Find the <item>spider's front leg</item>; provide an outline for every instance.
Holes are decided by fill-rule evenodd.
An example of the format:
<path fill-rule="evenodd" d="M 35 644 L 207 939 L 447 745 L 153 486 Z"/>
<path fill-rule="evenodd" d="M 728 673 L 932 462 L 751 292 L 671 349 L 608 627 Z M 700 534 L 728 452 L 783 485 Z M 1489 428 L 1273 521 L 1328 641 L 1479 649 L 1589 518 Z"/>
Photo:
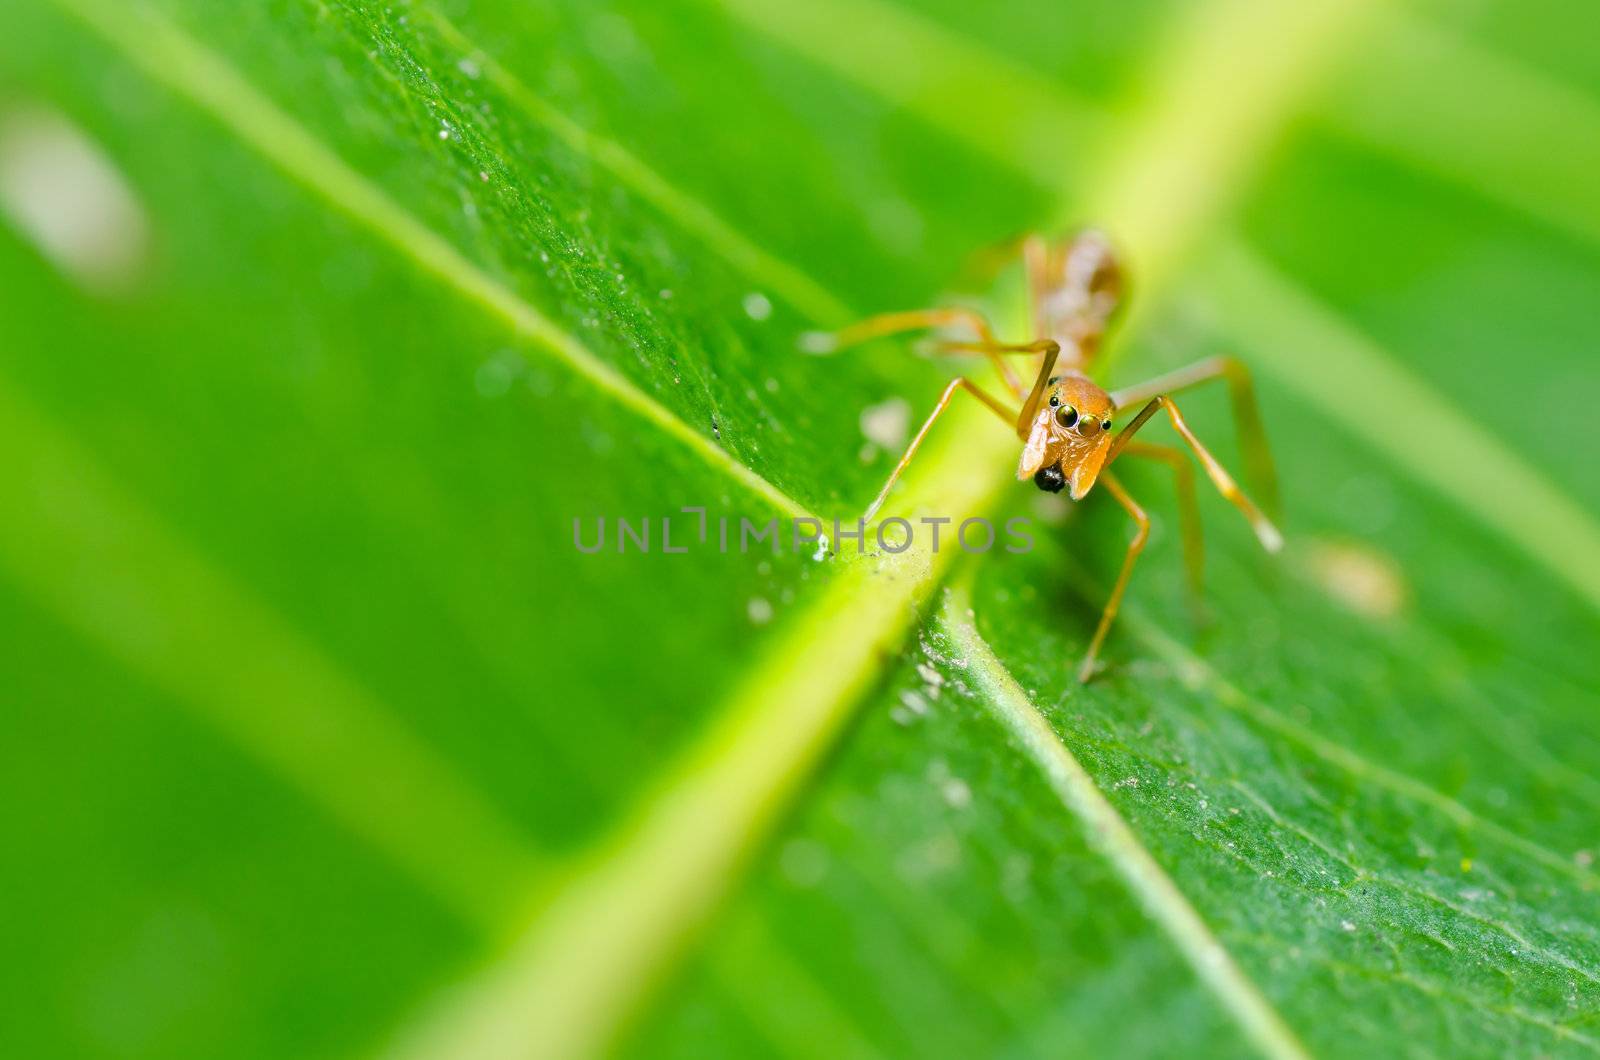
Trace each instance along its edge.
<path fill-rule="evenodd" d="M 1021 409 L 1014 411 L 966 378 L 958 377 L 950 383 L 865 514 L 862 519 L 869 522 L 881 507 L 899 477 L 909 463 L 934 422 L 943 412 L 958 389 L 964 389 L 1012 426 L 1020 438 L 1026 438 L 1028 424 L 1038 403 L 1049 373 L 1060 351 L 1059 345 L 1049 339 L 1023 344 L 1001 344 L 992 340 L 976 343 L 951 342 L 944 345 L 957 350 L 980 350 L 998 359 L 1002 353 L 1044 353 L 1033 388 L 1025 392 L 1019 383 L 1016 390 L 1025 399 Z"/>
<path fill-rule="evenodd" d="M 1182 548 L 1191 596 L 1197 617 L 1204 614 L 1202 606 L 1204 556 L 1203 531 L 1198 507 L 1193 467 L 1183 450 L 1169 445 L 1132 441 L 1121 450 L 1122 455 L 1153 460 L 1167 465 L 1174 472 L 1179 514 L 1179 525 Z"/>
<path fill-rule="evenodd" d="M 870 523 L 883 504 L 895 484 L 910 462 L 934 423 L 945 410 L 958 390 L 964 390 L 977 399 L 1009 425 L 1014 421 L 1016 413 L 1000 401 L 969 380 L 964 377 L 956 377 L 944 390 L 939 400 L 911 442 L 875 498 L 862 516 L 862 522 Z"/>
<path fill-rule="evenodd" d="M 1151 399 L 1138 414 L 1118 435 L 1106 458 L 1108 467 L 1130 443 L 1134 434 L 1159 411 L 1166 411 L 1174 428 L 1188 445 L 1220 494 L 1242 512 L 1251 525 L 1259 541 L 1267 551 L 1276 553 L 1284 547 L 1282 534 L 1273 523 L 1238 486 L 1232 477 L 1212 455 L 1190 429 L 1181 413 L 1169 397 L 1162 394 Z"/>
<path fill-rule="evenodd" d="M 1081 683 L 1087 683 L 1093 675 L 1099 652 L 1118 610 L 1133 568 L 1147 541 L 1150 521 L 1144 510 L 1127 492 L 1115 475 L 1104 470 L 1098 478 L 1134 521 L 1137 528 L 1134 537 L 1130 540 L 1121 570 L 1102 612 L 1098 625 L 1076 675 Z"/>
<path fill-rule="evenodd" d="M 1253 380 L 1246 365 L 1234 357 L 1218 356 L 1208 358 L 1133 386 L 1112 392 L 1111 397 L 1118 410 L 1139 405 L 1159 396 L 1167 396 L 1220 378 L 1227 382 L 1240 447 L 1249 481 L 1259 497 L 1265 510 L 1275 516 L 1280 514 L 1277 474 L 1257 402 Z"/>

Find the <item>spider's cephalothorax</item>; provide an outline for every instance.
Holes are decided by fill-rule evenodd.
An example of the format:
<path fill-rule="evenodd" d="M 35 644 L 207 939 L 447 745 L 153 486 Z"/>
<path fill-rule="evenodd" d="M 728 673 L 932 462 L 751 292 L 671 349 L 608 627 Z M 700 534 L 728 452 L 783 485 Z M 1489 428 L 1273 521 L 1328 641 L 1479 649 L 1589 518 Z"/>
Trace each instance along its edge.
<path fill-rule="evenodd" d="M 1018 468 L 1018 478 L 1025 480 L 1031 476 L 1041 489 L 1056 493 L 1069 483 L 1073 500 L 1081 499 L 1093 486 L 1104 463 L 1111 441 L 1113 403 L 1106 392 L 1081 374 L 1070 373 L 1049 379 L 1031 423 Z"/>

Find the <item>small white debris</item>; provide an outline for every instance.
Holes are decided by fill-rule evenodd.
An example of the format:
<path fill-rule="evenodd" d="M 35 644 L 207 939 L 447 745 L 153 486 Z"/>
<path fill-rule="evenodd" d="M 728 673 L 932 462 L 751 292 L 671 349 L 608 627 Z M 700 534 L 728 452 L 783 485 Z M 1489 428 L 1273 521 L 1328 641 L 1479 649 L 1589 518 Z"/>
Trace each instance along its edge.
<path fill-rule="evenodd" d="M 956 809 L 963 809 L 971 804 L 971 791 L 969 786 L 963 779 L 952 777 L 941 783 L 941 792 L 947 804 Z"/>
<path fill-rule="evenodd" d="M 1356 929 L 1356 925 L 1352 922 L 1348 920 L 1341 920 L 1340 927 L 1347 932 L 1354 932 Z"/>
<path fill-rule="evenodd" d="M 901 398 L 895 397 L 875 405 L 871 405 L 862 410 L 859 419 L 860 429 L 869 441 L 883 449 L 898 450 L 904 446 L 909 430 L 911 411 L 909 403 Z"/>
<path fill-rule="evenodd" d="M 447 125 L 443 125 L 438 132 L 438 137 L 441 141 L 450 139 L 451 131 Z"/>
<path fill-rule="evenodd" d="M 41 253 L 73 280 L 98 294 L 125 291 L 136 282 L 147 260 L 150 224 L 134 192 L 116 166 L 86 134 L 57 111 L 30 107 L 0 113 L 0 211 Z"/>
<path fill-rule="evenodd" d="M 1350 610 L 1370 619 L 1387 619 L 1399 614 L 1407 599 L 1408 590 L 1398 563 L 1392 558 L 1366 545 L 1349 542 L 1319 541 L 1312 544 L 1307 553 L 1307 564 L 1314 578 L 1331 597 Z"/>
<path fill-rule="evenodd" d="M 480 171 L 479 174 L 480 181 L 486 183 L 489 181 L 490 177 L 487 171 Z"/>
<path fill-rule="evenodd" d="M 771 302 L 765 295 L 758 292 L 751 292 L 744 297 L 743 302 L 744 311 L 752 319 L 758 321 L 766 321 L 771 315 L 773 306 Z"/>
<path fill-rule="evenodd" d="M 772 619 L 774 612 L 772 604 L 763 597 L 753 597 L 748 601 L 746 610 L 748 618 L 753 624 L 762 625 L 768 622 Z"/>
<path fill-rule="evenodd" d="M 1574 863 L 1581 868 L 1589 868 L 1595 863 L 1595 856 L 1590 850 L 1578 850 L 1573 856 Z"/>
<path fill-rule="evenodd" d="M 478 63 L 469 57 L 464 57 L 458 62 L 457 66 L 461 73 L 473 80 L 477 80 L 481 76 L 482 70 Z"/>
<path fill-rule="evenodd" d="M 659 298 L 665 301 L 673 299 L 673 291 L 670 289 L 664 288 L 659 291 Z"/>
<path fill-rule="evenodd" d="M 768 377 L 764 383 L 764 389 L 769 393 L 777 393 L 779 389 L 779 382 L 774 378 Z"/>
<path fill-rule="evenodd" d="M 835 352 L 837 348 L 837 338 L 833 333 L 822 331 L 806 331 L 799 336 L 797 344 L 802 352 L 813 355 L 826 355 Z"/>
<path fill-rule="evenodd" d="M 926 699 L 916 691 L 906 690 L 899 694 L 899 701 L 912 713 L 916 715 L 926 715 L 930 708 Z"/>

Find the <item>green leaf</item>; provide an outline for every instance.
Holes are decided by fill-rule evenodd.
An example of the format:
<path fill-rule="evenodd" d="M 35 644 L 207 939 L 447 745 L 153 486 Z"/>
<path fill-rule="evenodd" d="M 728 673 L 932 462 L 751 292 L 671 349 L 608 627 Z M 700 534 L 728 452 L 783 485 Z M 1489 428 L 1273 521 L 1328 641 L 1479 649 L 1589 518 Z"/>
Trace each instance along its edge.
<path fill-rule="evenodd" d="M 735 0 L 594 3 L 28 0 L 0 12 L 0 330 L 0 606 L 11 634 L 3 752 L 9 1053 L 20 1055 L 1113 1055 L 1568 1055 L 1600 1050 L 1595 844 L 1600 541 L 1590 419 L 1599 196 L 1582 163 L 1600 116 L 1561 3 L 1463 21 L 1341 4 L 1071 5 Z M 1033 551 L 851 556 L 849 542 L 729 556 L 695 540 L 696 517 L 849 519 L 875 492 L 895 457 L 863 432 L 862 409 L 898 399 L 921 416 L 952 371 L 894 341 L 824 359 L 799 353 L 798 336 L 872 312 L 935 304 L 957 287 L 1020 332 L 1016 276 L 974 280 L 1010 236 L 1089 218 L 1127 249 L 1136 302 L 1105 362 L 1120 382 L 1228 348 L 1254 366 L 1284 483 L 1290 549 L 1265 558 L 1231 507 L 1206 496 L 1208 623 L 1186 601 L 1168 477 L 1130 467 L 1125 477 L 1157 521 L 1097 681 L 1072 677 L 1128 538 L 1126 517 L 1097 498 L 1069 510 L 1010 480 L 1016 444 L 970 409 L 943 419 L 887 511 L 1032 518 Z M 573 541 L 601 516 L 649 522 L 654 550 L 583 554 Z M 1194 428 L 1234 466 L 1221 394 L 1181 398 Z"/>

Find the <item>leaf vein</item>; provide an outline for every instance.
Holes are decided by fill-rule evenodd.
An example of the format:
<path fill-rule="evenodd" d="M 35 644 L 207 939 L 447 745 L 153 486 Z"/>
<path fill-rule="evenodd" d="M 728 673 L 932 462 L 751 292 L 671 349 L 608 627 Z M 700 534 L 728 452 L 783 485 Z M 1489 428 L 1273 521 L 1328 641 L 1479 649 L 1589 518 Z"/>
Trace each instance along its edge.
<path fill-rule="evenodd" d="M 971 601 L 964 587 L 950 592 L 938 619 L 949 637 L 963 649 L 968 673 L 974 674 L 990 710 L 1034 762 L 1068 810 L 1078 817 L 1090 842 L 1110 863 L 1153 920 L 1164 930 L 1197 975 L 1265 1056 L 1299 1058 L 1309 1055 L 1278 1012 L 1235 961 L 1174 882 L 1103 793 L 965 616 Z"/>
<path fill-rule="evenodd" d="M 675 185 L 617 141 L 589 130 L 543 98 L 430 4 L 421 10 L 451 45 L 476 58 L 485 76 L 535 120 L 549 129 L 571 148 L 606 168 L 612 175 L 750 277 L 765 284 L 820 325 L 840 326 L 857 318 L 858 313 L 803 270 L 761 247 L 717 214 L 709 205 Z"/>
<path fill-rule="evenodd" d="M 101 0 L 54 0 L 122 53 L 137 69 L 198 105 L 271 163 L 371 231 L 422 269 L 510 325 L 607 395 L 641 415 L 718 470 L 729 475 L 785 515 L 810 516 L 804 506 L 693 429 L 503 283 L 486 272 L 443 237 L 429 229 L 233 70 L 223 59 L 168 20 L 145 8 L 120 7 Z"/>

